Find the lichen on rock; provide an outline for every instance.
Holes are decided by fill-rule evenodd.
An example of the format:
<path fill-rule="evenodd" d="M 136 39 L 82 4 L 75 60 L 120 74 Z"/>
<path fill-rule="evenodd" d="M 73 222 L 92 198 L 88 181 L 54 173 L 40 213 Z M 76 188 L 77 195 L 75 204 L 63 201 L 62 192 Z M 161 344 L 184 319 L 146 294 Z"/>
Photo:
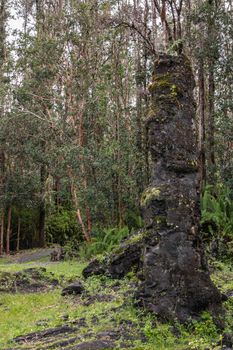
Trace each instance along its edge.
<path fill-rule="evenodd" d="M 141 197 L 141 207 L 143 207 L 147 206 L 148 203 L 154 199 L 159 198 L 161 192 L 159 188 L 153 187 L 149 187 L 151 188 L 146 189 L 143 193 Z"/>

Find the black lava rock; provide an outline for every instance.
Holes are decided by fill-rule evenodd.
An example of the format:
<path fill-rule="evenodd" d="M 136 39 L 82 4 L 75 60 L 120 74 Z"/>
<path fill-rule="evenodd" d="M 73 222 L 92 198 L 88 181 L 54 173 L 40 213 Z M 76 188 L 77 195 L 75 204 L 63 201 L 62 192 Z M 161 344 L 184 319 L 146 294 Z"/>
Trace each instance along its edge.
<path fill-rule="evenodd" d="M 82 294 L 85 290 L 83 285 L 82 283 L 78 281 L 78 282 L 73 283 L 64 288 L 61 293 L 62 296 L 71 295 L 78 295 Z"/>

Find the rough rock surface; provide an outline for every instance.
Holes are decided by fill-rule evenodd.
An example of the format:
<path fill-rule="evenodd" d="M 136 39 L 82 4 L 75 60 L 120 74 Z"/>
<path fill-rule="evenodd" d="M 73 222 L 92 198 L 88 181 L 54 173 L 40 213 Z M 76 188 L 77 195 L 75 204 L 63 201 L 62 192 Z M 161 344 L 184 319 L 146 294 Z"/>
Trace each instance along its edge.
<path fill-rule="evenodd" d="M 146 224 L 153 227 L 154 242 L 150 241 L 144 246 L 143 267 L 143 280 L 139 298 L 144 306 L 165 319 L 172 319 L 177 318 L 181 321 L 185 321 L 190 317 L 211 305 L 221 304 L 221 295 L 210 279 L 199 236 L 199 193 L 197 157 L 197 149 L 194 120 L 195 114 L 195 105 L 193 97 L 194 80 L 189 62 L 184 56 L 175 57 L 162 54 L 155 63 L 152 82 L 150 86 L 151 100 L 151 110 L 147 122 L 148 138 L 152 161 L 152 174 L 150 186 L 143 193 L 141 203 Z"/>
<path fill-rule="evenodd" d="M 78 282 L 75 282 L 71 284 L 64 288 L 63 289 L 61 293 L 62 296 L 71 295 L 73 294 L 74 295 L 82 294 L 84 291 L 85 290 L 83 285 L 80 281 L 76 281 Z"/>
<path fill-rule="evenodd" d="M 150 185 L 144 192 L 141 199 L 141 205 L 146 226 L 145 232 L 137 239 L 126 241 L 121 248 L 121 252 L 116 252 L 102 262 L 95 261 L 90 264 L 84 272 L 85 277 L 95 274 L 105 273 L 115 278 L 121 277 L 133 268 L 140 269 L 141 287 L 137 295 L 138 304 L 143 306 L 165 319 L 177 319 L 184 321 L 209 307 L 218 308 L 221 302 L 221 295 L 211 281 L 199 236 L 199 221 L 200 217 L 197 148 L 194 119 L 196 106 L 193 98 L 194 80 L 189 61 L 183 56 L 172 56 L 163 54 L 159 56 L 155 63 L 153 75 L 149 90 L 151 94 L 151 107 L 146 125 L 148 136 L 148 140 L 152 163 L 152 172 Z"/>
<path fill-rule="evenodd" d="M 94 315 L 88 326 L 85 318 L 74 320 L 65 325 L 35 332 L 13 338 L 18 347 L 4 350 L 31 349 L 43 350 L 52 349 L 65 349 L 69 350 L 73 349 L 92 350 L 105 350 L 114 348 L 128 349 L 132 347 L 132 342 L 140 340 L 144 343 L 148 340 L 142 331 L 139 329 L 137 324 L 130 320 L 125 320 L 123 319 L 119 322 L 114 316 L 118 314 L 118 309 L 116 308 L 113 313 L 115 327 L 114 329 L 109 328 L 110 326 L 105 330 L 100 331 L 96 333 L 92 330 L 92 325 L 95 325 L 102 320 L 95 316 Z M 106 319 L 106 311 L 100 316 Z"/>
<path fill-rule="evenodd" d="M 46 268 L 38 267 L 40 268 L 31 268 L 25 269 L 19 272 L 12 273 L 10 272 L 0 272 L 0 292 L 6 293 L 32 293 L 52 289 L 58 286 L 59 282 L 52 273 L 46 272 Z"/>
<path fill-rule="evenodd" d="M 44 330 L 44 331 L 37 332 L 33 332 L 24 336 L 19 336 L 15 338 L 14 337 L 14 341 L 18 343 L 22 343 L 40 339 L 43 339 L 47 337 L 70 333 L 74 332 L 74 329 L 66 325 L 64 326 L 58 327 Z"/>
<path fill-rule="evenodd" d="M 104 274 L 113 278 L 121 278 L 133 269 L 138 270 L 140 266 L 140 261 L 143 244 L 144 238 L 143 230 L 141 233 L 139 230 L 138 234 L 123 242 L 114 252 L 111 256 L 107 256 L 101 261 L 94 259 L 83 271 L 83 277 L 87 278 L 92 275 L 99 275 Z"/>

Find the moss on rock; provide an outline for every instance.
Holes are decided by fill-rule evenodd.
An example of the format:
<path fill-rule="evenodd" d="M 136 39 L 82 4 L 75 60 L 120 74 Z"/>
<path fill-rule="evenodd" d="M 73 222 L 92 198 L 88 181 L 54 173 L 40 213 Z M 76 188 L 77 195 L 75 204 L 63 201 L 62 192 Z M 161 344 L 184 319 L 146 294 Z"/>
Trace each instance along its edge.
<path fill-rule="evenodd" d="M 152 200 L 157 199 L 160 197 L 161 192 L 160 188 L 156 187 L 150 187 L 144 191 L 142 195 L 140 205 L 141 203 L 141 207 L 146 207 Z"/>

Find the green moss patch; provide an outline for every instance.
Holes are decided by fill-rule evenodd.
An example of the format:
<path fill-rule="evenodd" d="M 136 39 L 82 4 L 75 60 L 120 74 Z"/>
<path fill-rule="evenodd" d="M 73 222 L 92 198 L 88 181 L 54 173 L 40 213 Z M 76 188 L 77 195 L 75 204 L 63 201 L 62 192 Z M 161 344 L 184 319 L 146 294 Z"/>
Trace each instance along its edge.
<path fill-rule="evenodd" d="M 141 207 L 146 207 L 152 200 L 157 199 L 160 197 L 161 192 L 160 188 L 156 187 L 151 187 L 147 189 L 143 192 L 143 193 L 141 197 L 141 203 L 140 201 Z"/>

